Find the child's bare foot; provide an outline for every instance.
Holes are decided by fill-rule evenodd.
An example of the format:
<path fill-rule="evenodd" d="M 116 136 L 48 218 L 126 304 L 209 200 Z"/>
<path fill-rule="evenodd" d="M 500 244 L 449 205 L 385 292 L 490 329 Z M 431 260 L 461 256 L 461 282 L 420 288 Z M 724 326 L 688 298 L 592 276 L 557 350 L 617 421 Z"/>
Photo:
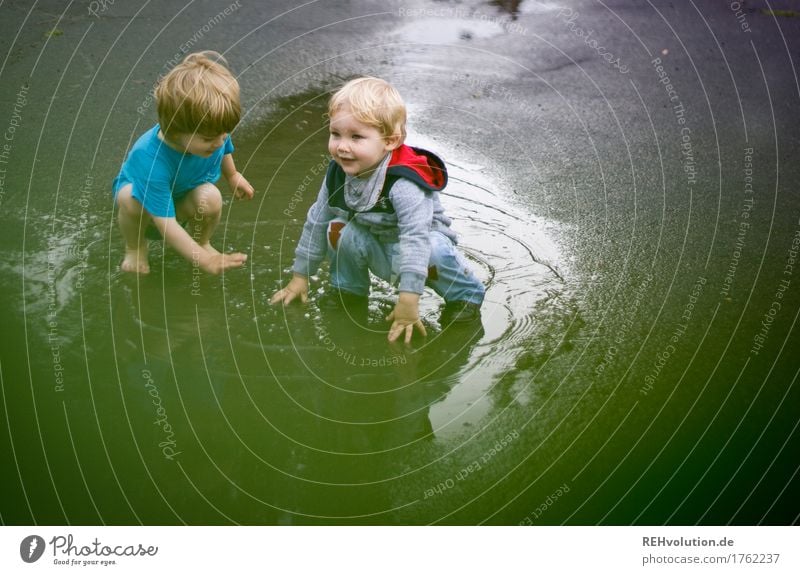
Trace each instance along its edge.
<path fill-rule="evenodd" d="M 130 249 L 126 248 L 126 253 L 124 259 L 120 265 L 120 269 L 125 272 L 148 274 L 150 270 L 148 260 L 148 253 L 146 248 L 140 249 Z"/>
<path fill-rule="evenodd" d="M 218 254 L 222 253 L 220 252 L 209 243 L 207 243 L 201 246 L 201 247 L 211 254 Z"/>

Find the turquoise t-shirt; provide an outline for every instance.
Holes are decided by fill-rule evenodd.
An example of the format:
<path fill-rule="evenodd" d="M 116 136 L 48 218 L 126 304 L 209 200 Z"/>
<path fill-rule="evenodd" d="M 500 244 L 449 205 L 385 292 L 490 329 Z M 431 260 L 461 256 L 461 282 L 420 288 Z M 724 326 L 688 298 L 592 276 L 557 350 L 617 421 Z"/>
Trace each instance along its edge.
<path fill-rule="evenodd" d="M 152 217 L 175 217 L 175 202 L 196 187 L 204 183 L 214 183 L 221 178 L 221 164 L 224 155 L 232 153 L 234 149 L 229 135 L 222 146 L 207 158 L 177 151 L 157 137 L 160 127 L 157 123 L 153 128 L 141 136 L 132 147 L 120 171 L 113 184 L 113 191 L 115 196 L 122 187 L 130 183 L 133 187 L 132 194 Z"/>

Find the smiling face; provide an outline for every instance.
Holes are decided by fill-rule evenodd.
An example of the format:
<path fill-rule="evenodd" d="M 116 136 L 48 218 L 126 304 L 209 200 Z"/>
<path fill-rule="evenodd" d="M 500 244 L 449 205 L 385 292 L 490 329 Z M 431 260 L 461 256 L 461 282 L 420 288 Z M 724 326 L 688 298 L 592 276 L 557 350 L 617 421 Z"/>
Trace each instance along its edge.
<path fill-rule="evenodd" d="M 203 157 L 209 157 L 218 149 L 223 145 L 228 135 L 229 134 L 225 133 L 213 136 L 209 136 L 197 133 L 192 134 L 178 133 L 166 141 L 179 151 Z"/>
<path fill-rule="evenodd" d="M 340 106 L 336 112 L 331 115 L 328 149 L 333 158 L 342 168 L 347 175 L 359 177 L 368 177 L 389 152 L 397 148 L 401 142 L 401 137 L 397 135 L 385 137 L 377 128 L 359 121 L 351 114 L 349 106 Z"/>

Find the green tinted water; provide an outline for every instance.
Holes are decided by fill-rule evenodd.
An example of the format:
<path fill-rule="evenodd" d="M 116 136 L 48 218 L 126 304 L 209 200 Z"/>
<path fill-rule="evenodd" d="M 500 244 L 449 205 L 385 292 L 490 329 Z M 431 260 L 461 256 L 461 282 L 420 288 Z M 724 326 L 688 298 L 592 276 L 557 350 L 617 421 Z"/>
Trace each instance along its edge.
<path fill-rule="evenodd" d="M 535 327 L 532 309 L 564 287 L 528 225 L 527 215 L 506 202 L 478 166 L 453 162 L 446 204 L 462 236 L 463 249 L 489 287 L 482 324 L 455 328 L 437 323 L 442 301 L 430 291 L 421 304 L 430 335 L 409 347 L 385 341 L 393 290 L 376 280 L 368 318 L 351 318 L 345 311 L 321 313 L 315 302 L 325 285 L 325 268 L 314 283 L 309 306 L 269 307 L 268 298 L 287 276 L 306 210 L 317 194 L 326 163 L 322 97 L 288 99 L 269 124 L 237 136 L 237 164 L 260 191 L 254 201 L 229 203 L 214 242 L 219 248 L 245 250 L 250 257 L 247 267 L 218 278 L 195 273 L 189 264 L 157 242 L 151 242 L 151 275 L 138 277 L 120 273 L 121 241 L 110 210 L 109 182 L 88 177 L 77 187 L 63 187 L 61 196 L 71 198 L 51 212 L 48 200 L 26 209 L 41 211 L 43 226 L 25 230 L 24 263 L 6 268 L 23 287 L 6 329 L 25 338 L 8 339 L 2 374 L 15 464 L 25 490 L 6 513 L 24 523 L 179 523 L 428 522 L 438 517 L 432 499 L 452 488 L 465 458 L 507 459 L 523 431 L 505 412 L 527 395 L 507 378 Z M 35 475 L 46 479 L 34 485 L 26 478 Z"/>
<path fill-rule="evenodd" d="M 589 173 L 542 182 L 522 174 L 500 177 L 504 167 L 482 161 L 476 147 L 462 154 L 449 141 L 414 133 L 409 141 L 435 149 L 449 161 L 452 180 L 443 201 L 462 237 L 462 248 L 488 287 L 481 326 L 455 329 L 439 325 L 440 299 L 428 292 L 420 306 L 430 333 L 409 348 L 384 341 L 392 290 L 376 281 L 367 320 L 319 311 L 315 302 L 327 280 L 324 268 L 314 283 L 310 305 L 272 308 L 267 299 L 286 278 L 306 210 L 316 195 L 325 163 L 324 95 L 310 94 L 279 101 L 264 123 L 245 124 L 235 138 L 237 163 L 259 191 L 253 202 L 228 203 L 215 245 L 249 253 L 249 264 L 220 278 L 193 274 L 190 264 L 153 243 L 150 276 L 136 277 L 117 272 L 123 246 L 111 212 L 110 182 L 124 153 L 126 139 L 118 135 L 92 159 L 56 165 L 31 160 L 8 172 L 3 238 L 2 285 L 4 292 L 2 375 L 4 477 L 3 522 L 56 524 L 549 523 L 758 522 L 767 503 L 783 498 L 790 462 L 780 445 L 793 432 L 784 414 L 796 397 L 788 327 L 797 310 L 795 291 L 780 296 L 784 306 L 760 355 L 750 353 L 780 281 L 791 233 L 775 232 L 771 266 L 740 260 L 736 280 L 752 286 L 749 298 L 719 296 L 736 238 L 730 225 L 711 237 L 706 218 L 686 219 L 653 201 L 616 205 L 610 180 L 602 214 L 596 208 L 598 178 Z M 541 217 L 538 197 L 557 213 L 573 212 L 573 228 Z M 715 197 L 709 193 L 694 200 L 697 212 L 714 214 Z M 763 232 L 752 233 L 753 246 L 763 246 Z M 761 214 L 752 225 L 769 229 Z M 716 248 L 721 257 L 698 257 Z M 147 128 L 135 125 L 130 139 Z M 523 195 L 512 192 L 527 180 Z"/>

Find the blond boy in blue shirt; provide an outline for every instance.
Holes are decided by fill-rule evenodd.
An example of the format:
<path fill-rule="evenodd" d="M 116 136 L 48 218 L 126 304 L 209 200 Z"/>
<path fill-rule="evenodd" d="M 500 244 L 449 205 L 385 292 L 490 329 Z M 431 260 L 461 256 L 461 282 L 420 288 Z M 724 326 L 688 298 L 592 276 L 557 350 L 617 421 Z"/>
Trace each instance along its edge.
<path fill-rule="evenodd" d="M 125 242 L 125 255 L 120 267 L 124 272 L 149 273 L 147 238 L 145 232 L 151 224 L 170 247 L 205 272 L 219 275 L 224 269 L 241 267 L 248 257 L 241 253 L 222 254 L 209 243 L 221 216 L 222 196 L 215 183 L 223 176 L 236 199 L 252 198 L 255 190 L 235 166 L 232 155 L 233 147 L 229 134 L 240 121 L 241 113 L 238 83 L 226 66 L 224 58 L 216 52 L 206 51 L 189 55 L 160 81 L 155 91 L 159 123 L 139 138 L 130 151 L 112 187 L 118 211 L 118 223 Z"/>

